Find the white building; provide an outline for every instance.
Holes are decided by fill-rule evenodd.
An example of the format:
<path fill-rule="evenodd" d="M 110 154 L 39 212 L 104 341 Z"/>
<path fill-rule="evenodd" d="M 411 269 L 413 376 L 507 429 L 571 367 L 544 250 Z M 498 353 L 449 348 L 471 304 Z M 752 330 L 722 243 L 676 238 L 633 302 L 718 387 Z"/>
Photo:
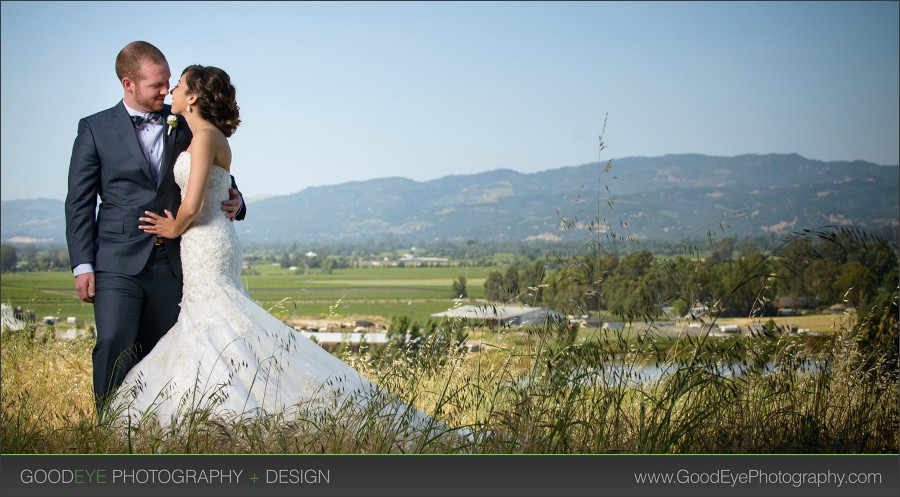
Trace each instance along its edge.
<path fill-rule="evenodd" d="M 474 321 L 483 321 L 487 324 L 495 324 L 519 326 L 530 325 L 541 325 L 550 320 L 561 322 L 567 322 L 566 316 L 558 312 L 544 308 L 525 306 L 493 305 L 476 306 L 472 305 L 467 305 L 430 315 L 431 317 L 438 318 L 468 319 Z"/>

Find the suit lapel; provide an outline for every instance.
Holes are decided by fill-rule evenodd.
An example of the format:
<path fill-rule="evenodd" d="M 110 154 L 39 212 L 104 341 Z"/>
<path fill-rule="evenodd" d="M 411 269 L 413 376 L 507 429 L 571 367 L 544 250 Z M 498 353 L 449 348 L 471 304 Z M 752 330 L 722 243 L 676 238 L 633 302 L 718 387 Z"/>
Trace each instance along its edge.
<path fill-rule="evenodd" d="M 178 126 L 170 128 L 168 122 L 168 118 L 170 114 L 170 106 L 165 105 L 161 113 L 164 120 L 164 145 L 162 162 L 160 166 L 160 175 L 159 184 L 162 184 L 165 177 L 172 174 L 172 165 L 174 160 L 172 156 L 176 141 L 177 135 L 179 131 Z"/>
<path fill-rule="evenodd" d="M 118 106 L 114 108 L 112 115 L 115 128 L 120 140 L 126 147 L 137 163 L 143 165 L 142 169 L 151 181 L 154 181 L 153 175 L 150 164 L 145 156 L 135 131 L 134 125 L 131 120 L 130 116 L 124 106 L 122 101 Z"/>

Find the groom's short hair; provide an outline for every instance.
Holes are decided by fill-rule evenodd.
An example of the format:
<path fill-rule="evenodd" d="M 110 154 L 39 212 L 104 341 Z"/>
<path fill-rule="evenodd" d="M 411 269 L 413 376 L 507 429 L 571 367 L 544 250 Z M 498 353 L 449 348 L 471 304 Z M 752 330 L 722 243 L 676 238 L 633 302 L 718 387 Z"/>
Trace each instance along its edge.
<path fill-rule="evenodd" d="M 134 41 L 125 46 L 117 55 L 115 67 L 117 76 L 120 82 L 125 76 L 134 81 L 139 81 L 141 76 L 140 68 L 143 62 L 148 61 L 157 64 L 167 64 L 167 60 L 161 51 L 156 47 L 148 42 L 140 41 Z"/>

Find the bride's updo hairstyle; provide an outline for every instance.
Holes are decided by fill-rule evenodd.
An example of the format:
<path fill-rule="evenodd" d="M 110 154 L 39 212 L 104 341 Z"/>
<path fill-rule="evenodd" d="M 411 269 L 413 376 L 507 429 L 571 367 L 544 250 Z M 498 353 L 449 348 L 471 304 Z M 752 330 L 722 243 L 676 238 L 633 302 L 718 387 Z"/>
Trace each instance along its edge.
<path fill-rule="evenodd" d="M 187 90 L 197 96 L 196 106 L 201 117 L 216 126 L 227 138 L 232 135 L 240 123 L 239 114 L 239 107 L 236 102 L 236 89 L 231 83 L 229 75 L 223 70 L 213 66 L 191 65 L 184 69 L 182 74 L 186 76 Z"/>

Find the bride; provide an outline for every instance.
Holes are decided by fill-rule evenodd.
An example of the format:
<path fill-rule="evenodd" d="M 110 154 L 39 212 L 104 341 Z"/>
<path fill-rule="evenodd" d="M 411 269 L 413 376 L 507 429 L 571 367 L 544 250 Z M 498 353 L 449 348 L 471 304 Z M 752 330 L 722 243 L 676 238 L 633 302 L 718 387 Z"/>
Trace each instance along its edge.
<path fill-rule="evenodd" d="M 410 433 L 451 432 L 444 424 L 388 395 L 357 371 L 268 313 L 252 300 L 241 284 L 242 250 L 232 223 L 219 212 L 220 201 L 228 198 L 232 157 L 228 139 L 240 123 L 234 88 L 227 73 L 216 67 L 193 65 L 184 70 L 177 85 L 172 90 L 172 113 L 183 115 L 194 136 L 190 146 L 177 159 L 173 171 L 183 199 L 176 216 L 166 210 L 163 216 L 147 211 L 140 228 L 150 235 L 172 239 L 181 236 L 184 287 L 179 320 L 140 363 L 130 370 L 116 395 L 115 405 L 133 425 L 152 415 L 164 426 L 179 422 L 189 413 L 207 409 L 217 419 L 237 421 L 276 413 L 290 416 L 301 404 L 324 409 L 349 406 L 359 409 L 374 408 L 378 416 Z"/>

